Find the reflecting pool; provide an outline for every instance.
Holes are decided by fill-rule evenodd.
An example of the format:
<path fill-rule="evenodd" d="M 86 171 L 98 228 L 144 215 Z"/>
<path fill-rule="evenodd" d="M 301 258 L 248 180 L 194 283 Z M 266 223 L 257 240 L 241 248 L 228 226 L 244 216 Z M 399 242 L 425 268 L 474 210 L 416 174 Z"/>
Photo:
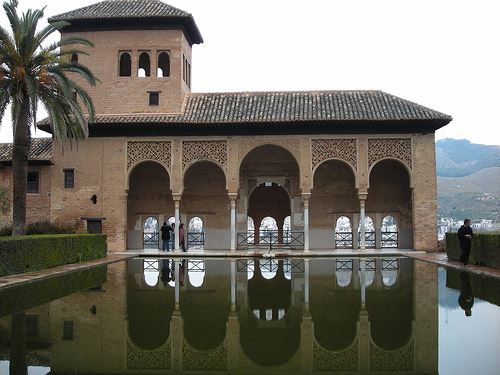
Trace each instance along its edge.
<path fill-rule="evenodd" d="M 498 374 L 500 367 L 500 280 L 486 278 L 462 271 L 440 269 L 434 265 L 405 258 L 219 259 L 136 259 L 71 273 L 20 286 L 0 289 L 0 374 L 14 373 L 47 374 L 136 374 L 182 373 L 271 374 L 361 373 L 458 374 Z"/>

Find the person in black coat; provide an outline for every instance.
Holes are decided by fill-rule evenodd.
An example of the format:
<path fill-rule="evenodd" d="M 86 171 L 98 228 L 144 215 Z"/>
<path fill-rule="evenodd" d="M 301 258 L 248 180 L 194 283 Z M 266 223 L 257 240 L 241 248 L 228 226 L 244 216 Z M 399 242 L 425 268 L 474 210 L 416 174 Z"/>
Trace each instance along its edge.
<path fill-rule="evenodd" d="M 161 231 L 161 238 L 163 242 L 162 246 L 162 250 L 165 251 L 169 251 L 170 234 L 172 230 L 172 229 L 165 221 L 160 229 Z"/>
<path fill-rule="evenodd" d="M 462 253 L 460 257 L 460 261 L 464 264 L 464 266 L 468 264 L 472 241 L 473 236 L 473 232 L 470 226 L 470 219 L 465 219 L 463 225 L 459 228 L 458 233 L 458 238 L 460 242 L 460 245 Z"/>
<path fill-rule="evenodd" d="M 464 311 L 466 316 L 471 316 L 472 311 L 471 310 L 474 303 L 474 298 L 472 292 L 472 288 L 468 273 L 464 271 L 459 273 L 460 283 L 460 293 L 459 297 L 458 302 L 460 306 Z"/>

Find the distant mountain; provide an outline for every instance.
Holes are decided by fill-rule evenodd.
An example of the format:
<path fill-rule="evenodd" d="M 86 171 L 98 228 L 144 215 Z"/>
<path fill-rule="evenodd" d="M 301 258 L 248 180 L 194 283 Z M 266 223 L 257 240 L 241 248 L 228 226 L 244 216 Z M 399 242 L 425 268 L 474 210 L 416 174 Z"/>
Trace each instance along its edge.
<path fill-rule="evenodd" d="M 473 174 L 463 177 L 442 177 L 438 176 L 437 180 L 438 192 L 438 217 L 451 217 L 457 219 L 467 217 L 475 219 L 491 219 L 495 221 L 500 221 L 500 167 L 493 167 L 483 169 Z"/>
<path fill-rule="evenodd" d="M 460 140 L 447 138 L 436 142 L 436 163 L 437 175 L 443 177 L 462 177 L 467 176 L 486 168 L 495 167 L 500 167 L 500 146 L 476 144 L 464 139 Z"/>

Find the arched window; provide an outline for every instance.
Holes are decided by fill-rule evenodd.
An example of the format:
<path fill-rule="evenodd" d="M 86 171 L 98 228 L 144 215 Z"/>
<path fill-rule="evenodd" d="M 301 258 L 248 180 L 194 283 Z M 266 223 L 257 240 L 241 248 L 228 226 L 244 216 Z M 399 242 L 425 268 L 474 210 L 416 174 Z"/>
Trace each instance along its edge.
<path fill-rule="evenodd" d="M 202 250 L 204 245 L 204 235 L 203 220 L 198 217 L 194 217 L 190 219 L 188 225 L 187 240 L 187 244 L 189 249 L 195 249 Z"/>
<path fill-rule="evenodd" d="M 365 216 L 365 245 L 368 247 L 375 247 L 376 245 L 376 234 L 374 224 L 372 218 L 368 216 Z M 361 222 L 361 218 L 359 222 L 358 233 L 358 238 L 360 242 L 361 238 L 360 240 Z"/>
<path fill-rule="evenodd" d="M 143 227 L 143 244 L 144 248 L 153 248 L 158 249 L 159 241 L 159 233 L 158 220 L 153 217 L 148 217 L 145 221 Z"/>
<path fill-rule="evenodd" d="M 386 248 L 398 248 L 398 229 L 397 224 L 395 218 L 390 215 L 388 215 L 383 218 L 382 222 L 381 233 L 381 247 Z"/>
<path fill-rule="evenodd" d="M 157 259 L 144 259 L 143 264 L 144 280 L 147 285 L 152 287 L 157 285 L 160 273 L 159 272 L 159 263 Z"/>
<path fill-rule="evenodd" d="M 138 77 L 149 77 L 151 73 L 150 68 L 150 58 L 149 53 L 145 52 L 141 52 L 139 56 L 138 75 Z"/>
<path fill-rule="evenodd" d="M 252 217 L 248 216 L 247 221 L 247 239 L 246 237 L 247 244 L 253 244 L 254 242 L 254 236 L 255 230 L 254 225 L 254 221 Z"/>
<path fill-rule="evenodd" d="M 268 259 L 270 260 L 260 260 L 260 270 L 263 277 L 268 280 L 273 278 L 276 276 L 278 267 L 278 263 L 277 261 L 273 259 Z"/>
<path fill-rule="evenodd" d="M 119 76 L 131 76 L 131 57 L 130 53 L 126 52 L 122 52 L 119 57 Z"/>
<path fill-rule="evenodd" d="M 291 240 L 291 216 L 287 216 L 284 220 L 283 227 L 283 242 L 286 244 L 290 244 Z"/>
<path fill-rule="evenodd" d="M 262 219 L 259 232 L 260 236 L 259 243 L 277 243 L 278 235 L 278 228 L 276 220 L 269 216 Z"/>
<path fill-rule="evenodd" d="M 340 216 L 337 220 L 335 230 L 335 248 L 353 248 L 353 240 L 351 222 L 348 216 Z"/>
<path fill-rule="evenodd" d="M 194 287 L 199 287 L 203 284 L 204 280 L 205 272 L 205 264 L 204 260 L 188 260 L 188 276 L 190 284 Z"/>
<path fill-rule="evenodd" d="M 169 77 L 170 75 L 170 60 L 169 56 L 167 52 L 161 52 L 158 56 L 157 72 L 157 76 L 160 77 Z"/>
<path fill-rule="evenodd" d="M 71 63 L 73 64 L 77 64 L 78 62 L 78 55 L 77 53 L 73 53 L 71 56 Z"/>

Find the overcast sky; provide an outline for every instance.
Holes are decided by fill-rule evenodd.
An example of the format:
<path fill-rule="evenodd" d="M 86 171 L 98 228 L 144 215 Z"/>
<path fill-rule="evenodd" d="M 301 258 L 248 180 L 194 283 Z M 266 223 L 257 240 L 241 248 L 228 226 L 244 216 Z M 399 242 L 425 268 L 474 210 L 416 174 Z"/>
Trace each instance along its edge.
<path fill-rule="evenodd" d="M 193 92 L 379 89 L 453 116 L 454 120 L 447 126 L 437 132 L 437 137 L 466 138 L 476 143 L 500 145 L 500 122 L 498 118 L 500 78 L 500 29 L 498 0 L 421 0 L 415 1 L 393 0 L 166 0 L 169 4 L 192 13 L 205 41 L 193 48 L 192 88 Z M 69 1 L 51 0 L 20 0 L 21 9 L 36 8 L 46 5 L 45 15 L 49 16 L 99 2 L 90 0 Z M 11 141 L 10 115 L 6 113 L 0 132 L 0 142 Z M 4 28 L 8 26 L 2 8 L 0 21 Z"/>

